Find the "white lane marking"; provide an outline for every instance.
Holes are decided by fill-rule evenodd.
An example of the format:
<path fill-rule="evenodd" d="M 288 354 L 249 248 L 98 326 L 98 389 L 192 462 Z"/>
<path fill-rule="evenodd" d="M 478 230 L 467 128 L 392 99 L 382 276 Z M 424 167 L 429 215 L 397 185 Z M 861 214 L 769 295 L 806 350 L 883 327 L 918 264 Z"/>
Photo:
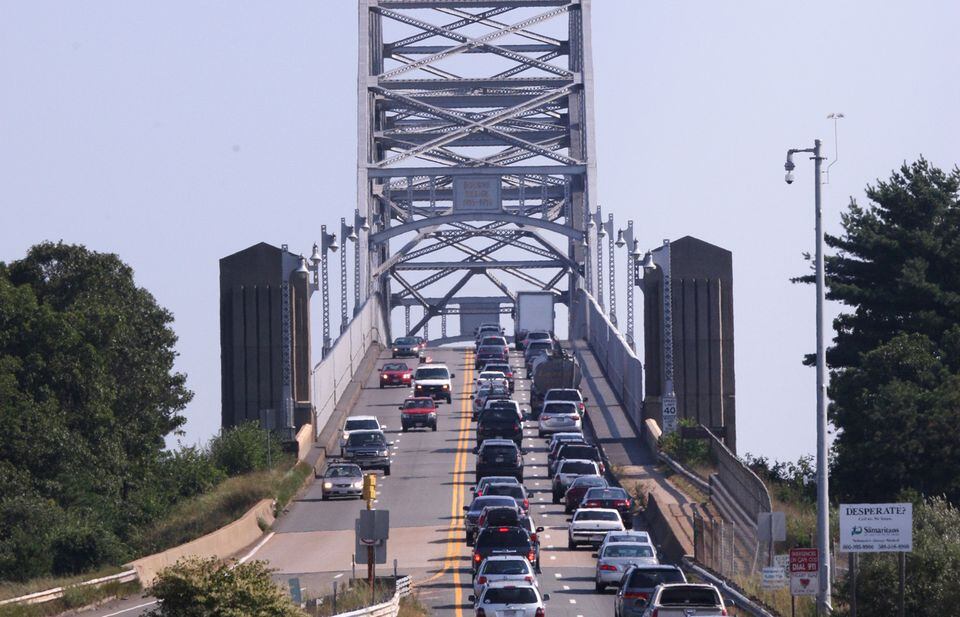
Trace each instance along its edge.
<path fill-rule="evenodd" d="M 269 532 L 260 542 L 255 545 L 251 551 L 241 558 L 238 563 L 242 564 L 249 560 L 261 548 L 275 535 L 275 532 Z"/>
<path fill-rule="evenodd" d="M 546 507 L 546 505 L 545 504 L 541 504 L 540 507 L 541 509 L 545 509 Z"/>
<path fill-rule="evenodd" d="M 545 534 L 545 539 L 550 539 L 551 537 L 551 535 L 549 534 Z"/>
<path fill-rule="evenodd" d="M 551 555 L 550 558 L 551 560 L 555 560 L 556 558 L 556 556 Z"/>
<path fill-rule="evenodd" d="M 566 590 L 570 590 L 570 586 L 566 585 L 563 585 L 563 589 Z"/>
<path fill-rule="evenodd" d="M 570 604 L 575 604 L 577 603 L 575 599 L 569 599 Z"/>
<path fill-rule="evenodd" d="M 135 610 L 151 606 L 157 603 L 157 600 L 155 600 L 150 602 L 142 604 L 105 615 L 104 617 L 112 617 Z"/>
<path fill-rule="evenodd" d="M 546 547 L 549 549 L 553 549 L 555 545 L 551 544 Z"/>
<path fill-rule="evenodd" d="M 343 576 L 344 575 L 343 573 L 339 573 L 332 578 L 337 579 Z"/>

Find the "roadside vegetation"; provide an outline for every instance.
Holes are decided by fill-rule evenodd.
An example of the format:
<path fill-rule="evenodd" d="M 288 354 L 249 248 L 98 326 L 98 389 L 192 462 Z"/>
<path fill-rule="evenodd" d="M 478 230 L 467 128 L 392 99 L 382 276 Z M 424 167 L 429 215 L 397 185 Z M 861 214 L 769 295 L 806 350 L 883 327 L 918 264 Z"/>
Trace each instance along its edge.
<path fill-rule="evenodd" d="M 282 450 L 279 440 L 252 423 L 225 430 L 202 446 L 182 446 L 172 452 L 165 448 L 165 437 L 180 430 L 185 420 L 180 413 L 193 395 L 186 387 L 186 376 L 173 370 L 176 338 L 171 327 L 173 317 L 145 290 L 135 285 L 132 270 L 115 255 L 95 253 L 81 246 L 46 243 L 33 247 L 24 259 L 0 266 L 0 414 L 5 420 L 0 436 L 0 600 L 71 584 L 117 571 L 122 563 L 202 536 L 230 522 L 263 498 L 275 498 L 279 509 L 298 491 L 312 470 Z M 77 602 L 94 591 L 71 591 Z"/>

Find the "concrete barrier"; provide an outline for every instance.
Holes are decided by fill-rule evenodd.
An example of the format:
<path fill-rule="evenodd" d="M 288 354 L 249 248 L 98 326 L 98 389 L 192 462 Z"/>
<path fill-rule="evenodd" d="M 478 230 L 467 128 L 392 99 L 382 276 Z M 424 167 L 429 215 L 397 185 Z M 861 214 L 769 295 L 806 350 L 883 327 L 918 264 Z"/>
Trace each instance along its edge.
<path fill-rule="evenodd" d="M 312 448 L 314 437 L 314 429 L 313 425 L 308 423 L 302 426 L 296 435 L 296 439 L 298 446 L 298 461 L 305 461 Z"/>
<path fill-rule="evenodd" d="M 258 521 L 262 519 L 267 525 L 273 524 L 273 500 L 265 499 L 259 502 L 240 518 L 218 530 L 187 543 L 134 561 L 126 565 L 135 569 L 142 585 L 147 588 L 155 581 L 158 572 L 184 558 L 197 556 L 205 558 L 214 557 L 224 559 L 235 554 L 258 539 L 263 532 Z"/>
<path fill-rule="evenodd" d="M 642 436 L 651 452 L 657 453 L 659 450 L 659 442 L 662 432 L 655 419 L 650 418 L 645 420 L 644 423 L 645 429 Z"/>

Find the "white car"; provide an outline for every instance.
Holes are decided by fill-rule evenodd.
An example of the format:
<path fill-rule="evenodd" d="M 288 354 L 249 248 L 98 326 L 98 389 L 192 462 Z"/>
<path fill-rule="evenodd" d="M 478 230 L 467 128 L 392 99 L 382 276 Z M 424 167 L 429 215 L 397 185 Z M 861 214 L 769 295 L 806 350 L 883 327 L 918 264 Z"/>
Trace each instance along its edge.
<path fill-rule="evenodd" d="M 483 590 L 488 584 L 505 581 L 511 581 L 517 584 L 530 583 L 538 586 L 538 580 L 533 567 L 529 560 L 523 556 L 509 555 L 493 555 L 485 559 L 479 567 L 473 581 L 474 592 L 477 597 L 481 596 Z"/>
<path fill-rule="evenodd" d="M 580 509 L 575 512 L 568 528 L 568 548 L 572 550 L 577 548 L 578 544 L 589 544 L 600 545 L 608 532 L 621 532 L 625 529 L 622 520 L 618 511 L 614 509 Z"/>
<path fill-rule="evenodd" d="M 361 416 L 349 416 L 346 420 L 341 432 L 340 442 L 341 456 L 349 438 L 351 432 L 362 430 L 384 430 L 386 427 L 380 424 L 377 416 L 363 415 Z"/>
<path fill-rule="evenodd" d="M 617 585 L 625 572 L 633 565 L 658 565 L 660 561 L 656 558 L 654 548 L 648 544 L 604 542 L 600 549 L 594 555 L 597 559 L 595 581 L 595 589 L 597 593 L 601 592 L 609 585 Z"/>
<path fill-rule="evenodd" d="M 654 547 L 652 539 L 648 532 L 642 531 L 627 530 L 623 532 L 611 533 L 606 536 L 603 543 L 600 547 L 601 550 L 605 544 L 612 542 L 621 543 L 632 543 L 647 544 Z"/>
<path fill-rule="evenodd" d="M 539 437 L 559 432 L 580 432 L 582 428 L 582 420 L 575 403 L 563 401 L 544 404 L 538 419 L 538 433 Z"/>
<path fill-rule="evenodd" d="M 491 381 L 496 381 L 501 380 L 505 383 L 507 380 L 505 375 L 502 371 L 484 370 L 477 375 L 476 383 L 478 387 L 482 384 Z"/>
<path fill-rule="evenodd" d="M 435 399 L 442 399 L 450 403 L 452 399 L 452 380 L 456 375 L 451 373 L 445 364 L 420 364 L 413 375 L 412 384 L 414 396 L 429 396 Z"/>
<path fill-rule="evenodd" d="M 555 388 L 549 390 L 544 394 L 543 401 L 543 406 L 550 402 L 563 401 L 572 402 L 576 404 L 580 415 L 584 415 L 585 411 L 585 405 L 588 400 L 577 388 Z"/>
<path fill-rule="evenodd" d="M 545 603 L 549 598 L 549 594 L 541 594 L 538 586 L 531 583 L 525 583 L 521 584 L 510 581 L 505 581 L 487 584 L 480 596 L 472 595 L 468 598 L 474 605 L 476 617 L 542 617 L 545 612 Z"/>

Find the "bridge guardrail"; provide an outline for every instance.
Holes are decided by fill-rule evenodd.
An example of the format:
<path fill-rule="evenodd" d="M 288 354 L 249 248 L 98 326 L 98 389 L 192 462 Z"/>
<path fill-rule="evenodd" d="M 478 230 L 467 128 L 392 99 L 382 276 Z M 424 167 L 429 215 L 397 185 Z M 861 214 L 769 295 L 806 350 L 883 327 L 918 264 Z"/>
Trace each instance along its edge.
<path fill-rule="evenodd" d="M 39 604 L 55 600 L 62 597 L 67 589 L 75 587 L 86 587 L 91 586 L 95 587 L 111 583 L 124 583 L 136 581 L 138 577 L 136 569 L 132 569 L 119 573 L 86 581 L 66 587 L 58 587 L 50 589 L 0 601 L 0 606 L 22 604 Z"/>
<path fill-rule="evenodd" d="M 412 590 L 412 583 L 409 576 L 403 576 L 396 579 L 396 584 L 395 592 L 392 598 L 386 602 L 373 606 L 344 613 L 339 613 L 333 617 L 396 617 L 399 612 L 399 607 L 400 599 L 410 594 Z"/>

